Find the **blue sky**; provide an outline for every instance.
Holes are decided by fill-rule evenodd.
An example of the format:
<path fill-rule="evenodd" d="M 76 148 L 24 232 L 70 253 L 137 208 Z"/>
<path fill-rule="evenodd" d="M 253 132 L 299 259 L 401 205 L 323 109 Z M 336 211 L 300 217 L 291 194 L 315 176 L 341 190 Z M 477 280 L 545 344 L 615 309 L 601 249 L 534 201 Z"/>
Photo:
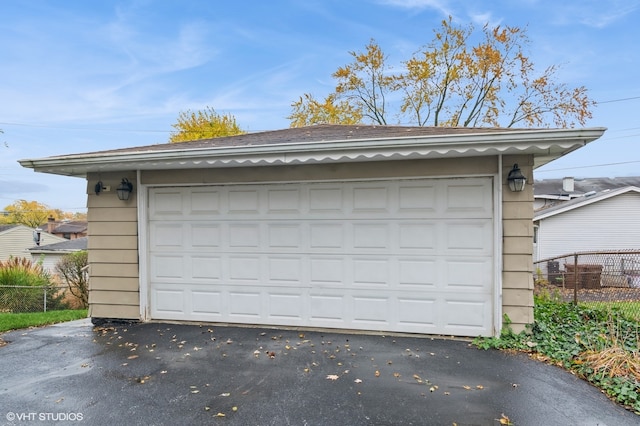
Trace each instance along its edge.
<path fill-rule="evenodd" d="M 191 0 L 87 1 L 3 0 L 0 28 L 0 130 L 0 208 L 20 199 L 35 200 L 65 211 L 85 211 L 85 180 L 37 173 L 19 166 L 17 160 L 166 142 L 180 110 L 213 107 L 217 112 L 233 114 L 242 128 L 253 131 L 287 128 L 291 102 L 306 92 L 322 99 L 335 87 L 330 73 L 351 62 L 350 51 L 362 51 L 371 38 L 375 39 L 396 66 L 430 41 L 441 21 L 451 15 L 458 24 L 525 26 L 531 41 L 529 56 L 540 70 L 555 63 L 561 66 L 556 78 L 572 87 L 587 86 L 590 97 L 599 103 L 586 127 L 608 127 L 605 137 L 536 171 L 535 178 L 640 176 L 640 0 L 348 0 L 285 0 L 221 1 Z"/>

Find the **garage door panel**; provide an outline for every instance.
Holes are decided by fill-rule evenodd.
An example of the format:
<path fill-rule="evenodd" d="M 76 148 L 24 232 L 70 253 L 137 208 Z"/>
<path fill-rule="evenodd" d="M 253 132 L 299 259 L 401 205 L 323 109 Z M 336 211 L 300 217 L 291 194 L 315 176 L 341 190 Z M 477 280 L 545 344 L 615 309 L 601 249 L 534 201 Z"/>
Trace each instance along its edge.
<path fill-rule="evenodd" d="M 182 248 L 184 244 L 185 233 L 182 225 L 178 223 L 155 223 L 150 228 L 150 245 L 156 250 L 161 250 L 164 248 L 172 249 L 173 250 Z"/>
<path fill-rule="evenodd" d="M 259 320 L 262 315 L 262 299 L 260 291 L 228 291 L 228 314 L 230 319 L 234 320 L 248 319 L 252 321 Z"/>
<path fill-rule="evenodd" d="M 205 216 L 209 217 L 214 216 L 218 216 L 222 213 L 221 208 L 222 204 L 221 199 L 221 191 L 217 189 L 194 189 L 189 198 L 190 203 L 188 205 L 187 214 L 191 216 Z"/>
<path fill-rule="evenodd" d="M 438 280 L 438 271 L 435 260 L 429 260 L 422 258 L 416 258 L 406 259 L 398 259 L 398 289 L 421 291 L 428 291 L 434 289 Z"/>
<path fill-rule="evenodd" d="M 195 280 L 205 280 L 209 283 L 219 283 L 222 278 L 222 260 L 221 256 L 202 256 L 199 255 L 191 257 L 191 277 Z"/>
<path fill-rule="evenodd" d="M 322 294 L 311 292 L 309 296 L 310 308 L 309 321 L 320 326 L 335 326 L 345 322 L 346 314 L 346 307 L 345 300 L 347 296 L 341 293 L 327 294 Z"/>
<path fill-rule="evenodd" d="M 491 292 L 492 278 L 492 265 L 489 260 L 484 258 L 470 259 L 462 259 L 450 258 L 446 260 L 446 276 L 443 282 L 446 286 L 446 288 L 455 291 L 464 287 L 466 291 L 472 291 L 481 294 L 488 294 Z"/>
<path fill-rule="evenodd" d="M 288 324 L 293 325 L 302 324 L 304 320 L 305 304 L 305 299 L 304 294 L 296 293 L 290 293 L 268 292 L 268 310 L 267 315 L 269 319 L 276 320 L 283 320 L 288 322 Z"/>
<path fill-rule="evenodd" d="M 353 266 L 353 270 L 352 274 L 353 278 L 353 284 L 354 288 L 371 287 L 375 288 L 388 287 L 392 286 L 393 280 L 389 276 L 392 271 L 391 268 L 391 261 L 386 258 L 369 258 L 355 257 L 351 263 Z"/>
<path fill-rule="evenodd" d="M 334 184 L 329 186 L 325 184 L 319 184 L 308 189 L 309 206 L 308 209 L 309 213 L 323 215 L 344 214 L 344 204 L 343 187 Z"/>
<path fill-rule="evenodd" d="M 150 309 L 152 318 L 259 324 L 307 326 L 465 335 L 491 334 L 493 316 L 493 227 L 492 178 L 468 178 L 277 184 L 217 185 L 202 187 L 162 188 L 150 190 L 149 228 Z"/>
<path fill-rule="evenodd" d="M 324 223 L 310 223 L 309 249 L 323 250 L 328 249 L 343 249 L 346 247 L 345 234 L 346 236 L 345 225 L 341 223 Z"/>
<path fill-rule="evenodd" d="M 152 294 L 152 299 L 154 311 L 160 315 L 167 314 L 185 316 L 185 290 L 175 290 L 176 286 L 167 286 L 159 285 Z"/>
<path fill-rule="evenodd" d="M 268 282 L 271 285 L 278 283 L 297 285 L 304 282 L 302 258 L 296 257 L 267 257 L 266 261 L 268 265 L 268 272 L 267 276 Z"/>
<path fill-rule="evenodd" d="M 366 223 L 357 223 L 353 224 L 353 242 L 352 247 L 355 249 L 382 249 L 387 250 L 391 249 L 390 232 L 390 224 L 384 222 Z"/>
<path fill-rule="evenodd" d="M 256 249 L 261 248 L 260 235 L 260 228 L 258 224 L 242 223 L 233 223 L 228 226 L 228 245 L 230 249 L 245 248 L 249 248 Z"/>
<path fill-rule="evenodd" d="M 303 247 L 302 242 L 302 224 L 297 224 L 267 223 L 267 244 L 269 249 L 299 249 Z"/>
<path fill-rule="evenodd" d="M 189 225 L 190 235 L 190 243 L 191 247 L 206 248 L 215 248 L 220 247 L 222 243 L 221 234 L 221 226 L 217 224 L 213 224 L 209 222 L 207 223 L 197 223 Z"/>
<path fill-rule="evenodd" d="M 484 220 L 450 221 L 443 223 L 446 242 L 444 248 L 448 254 L 455 253 L 459 255 L 482 255 L 491 256 L 493 249 L 493 244 L 491 244 L 493 233 L 492 222 L 487 219 Z"/>
<path fill-rule="evenodd" d="M 258 189 L 229 189 L 227 193 L 228 200 L 227 201 L 227 209 L 228 213 L 233 213 L 257 215 L 260 213 L 259 206 L 259 201 L 260 199 Z"/>
<path fill-rule="evenodd" d="M 310 276 L 309 280 L 312 286 L 317 285 L 325 285 L 342 286 L 347 281 L 345 272 L 344 259 L 340 257 L 316 257 L 310 256 Z"/>
<path fill-rule="evenodd" d="M 420 297 L 407 297 L 399 297 L 397 301 L 398 323 L 400 325 L 408 330 L 412 330 L 424 332 L 430 330 L 437 328 L 437 320 L 439 316 L 438 301 L 436 298 L 428 298 L 424 296 Z"/>
<path fill-rule="evenodd" d="M 229 269 L 228 274 L 228 278 L 230 282 L 238 281 L 254 285 L 260 281 L 261 277 L 261 261 L 259 256 L 242 256 L 228 255 L 228 262 Z"/>
<path fill-rule="evenodd" d="M 405 250 L 418 250 L 423 254 L 433 254 L 438 247 L 438 235 L 437 224 L 433 221 L 423 221 L 421 222 L 413 222 L 403 223 L 399 225 L 399 231 L 397 235 L 399 248 Z"/>
<path fill-rule="evenodd" d="M 371 184 L 363 184 L 362 186 L 356 185 L 352 188 L 353 194 L 350 198 L 352 201 L 352 212 L 355 213 L 390 213 L 389 196 L 389 188 L 385 186 L 372 187 Z"/>
<path fill-rule="evenodd" d="M 155 218 L 172 219 L 170 218 L 180 217 L 184 215 L 183 209 L 185 196 L 189 196 L 192 195 L 180 189 L 157 189 L 149 204 L 150 215 Z"/>
<path fill-rule="evenodd" d="M 491 316 L 490 302 L 483 300 L 472 301 L 464 299 L 450 299 L 445 302 L 443 311 L 441 315 L 444 329 L 451 332 L 453 334 L 457 334 L 464 331 L 467 335 L 479 335 L 487 333 L 488 329 L 484 325 Z"/>
<path fill-rule="evenodd" d="M 371 326 L 380 329 L 384 329 L 388 328 L 390 320 L 390 314 L 392 314 L 391 303 L 388 297 L 380 296 L 376 297 L 372 296 L 361 296 L 357 295 L 352 297 L 353 324 L 357 326 Z"/>
<path fill-rule="evenodd" d="M 404 183 L 399 185 L 398 192 L 398 203 L 397 208 L 399 213 L 410 214 L 433 215 L 436 213 L 437 201 L 437 189 L 435 184 L 421 183 L 408 184 Z"/>
<path fill-rule="evenodd" d="M 224 315 L 223 308 L 224 305 L 223 300 L 223 295 L 221 291 L 213 291 L 195 290 L 190 293 L 192 304 L 192 312 L 196 315 L 201 315 L 214 316 L 220 318 Z"/>
<path fill-rule="evenodd" d="M 162 280 L 171 279 L 169 280 L 181 279 L 185 276 L 186 270 L 184 266 L 184 255 L 170 255 L 166 254 L 164 255 L 159 255 L 155 256 L 151 259 L 150 266 L 151 278 L 154 280 Z"/>

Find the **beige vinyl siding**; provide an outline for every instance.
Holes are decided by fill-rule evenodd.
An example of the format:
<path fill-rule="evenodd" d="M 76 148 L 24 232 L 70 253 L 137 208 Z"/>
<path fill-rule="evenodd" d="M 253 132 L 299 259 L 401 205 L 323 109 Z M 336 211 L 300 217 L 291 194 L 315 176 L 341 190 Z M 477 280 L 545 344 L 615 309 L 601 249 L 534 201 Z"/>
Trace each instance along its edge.
<path fill-rule="evenodd" d="M 615 196 L 545 218 L 539 221 L 538 238 L 538 258 L 541 260 L 582 251 L 609 250 L 640 249 L 640 196 L 637 192 L 632 191 Z"/>
<path fill-rule="evenodd" d="M 118 200 L 115 190 L 124 176 L 135 182 L 135 175 L 111 175 L 88 176 L 88 228 L 90 237 L 88 242 L 89 264 L 90 269 L 89 298 L 90 307 L 89 316 L 99 318 L 140 319 L 139 299 L 139 282 L 136 197 L 135 188 L 128 202 Z M 110 190 L 96 195 L 93 190 L 98 179 L 102 181 L 104 186 L 109 186 Z"/>
<path fill-rule="evenodd" d="M 515 332 L 523 331 L 525 325 L 533 322 L 533 277 L 532 273 L 533 237 L 533 185 L 532 171 L 533 157 L 528 156 L 503 156 L 503 198 L 502 202 L 503 238 L 503 264 L 502 281 L 503 289 L 502 304 L 503 314 L 507 315 Z M 507 177 L 512 168 L 514 163 L 518 164 L 527 179 L 527 184 L 525 190 L 519 193 L 514 193 L 509 190 L 507 183 Z"/>

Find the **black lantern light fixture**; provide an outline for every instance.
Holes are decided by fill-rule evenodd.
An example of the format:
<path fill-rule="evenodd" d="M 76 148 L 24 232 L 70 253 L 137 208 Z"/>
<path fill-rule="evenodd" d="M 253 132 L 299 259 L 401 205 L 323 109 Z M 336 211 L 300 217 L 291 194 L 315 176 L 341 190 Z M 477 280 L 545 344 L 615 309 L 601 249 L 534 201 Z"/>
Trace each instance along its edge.
<path fill-rule="evenodd" d="M 128 179 L 124 178 L 123 177 L 122 181 L 116 190 L 118 198 L 123 201 L 127 201 L 128 200 L 133 189 L 133 185 L 132 184 Z"/>
<path fill-rule="evenodd" d="M 519 164 L 515 164 L 510 172 L 507 179 L 510 190 L 514 192 L 520 192 L 524 190 L 526 182 L 526 177 L 522 173 L 518 165 Z"/>

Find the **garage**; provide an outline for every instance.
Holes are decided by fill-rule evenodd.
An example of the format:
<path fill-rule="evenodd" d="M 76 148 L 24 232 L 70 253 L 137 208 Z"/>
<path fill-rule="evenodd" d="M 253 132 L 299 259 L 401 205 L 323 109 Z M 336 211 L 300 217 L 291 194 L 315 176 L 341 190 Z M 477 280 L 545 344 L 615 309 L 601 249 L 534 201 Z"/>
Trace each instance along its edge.
<path fill-rule="evenodd" d="M 495 311 L 494 213 L 493 177 L 427 178 L 279 183 L 257 183 L 148 188 L 148 301 L 150 319 L 314 327 L 472 336 L 492 334 Z"/>

